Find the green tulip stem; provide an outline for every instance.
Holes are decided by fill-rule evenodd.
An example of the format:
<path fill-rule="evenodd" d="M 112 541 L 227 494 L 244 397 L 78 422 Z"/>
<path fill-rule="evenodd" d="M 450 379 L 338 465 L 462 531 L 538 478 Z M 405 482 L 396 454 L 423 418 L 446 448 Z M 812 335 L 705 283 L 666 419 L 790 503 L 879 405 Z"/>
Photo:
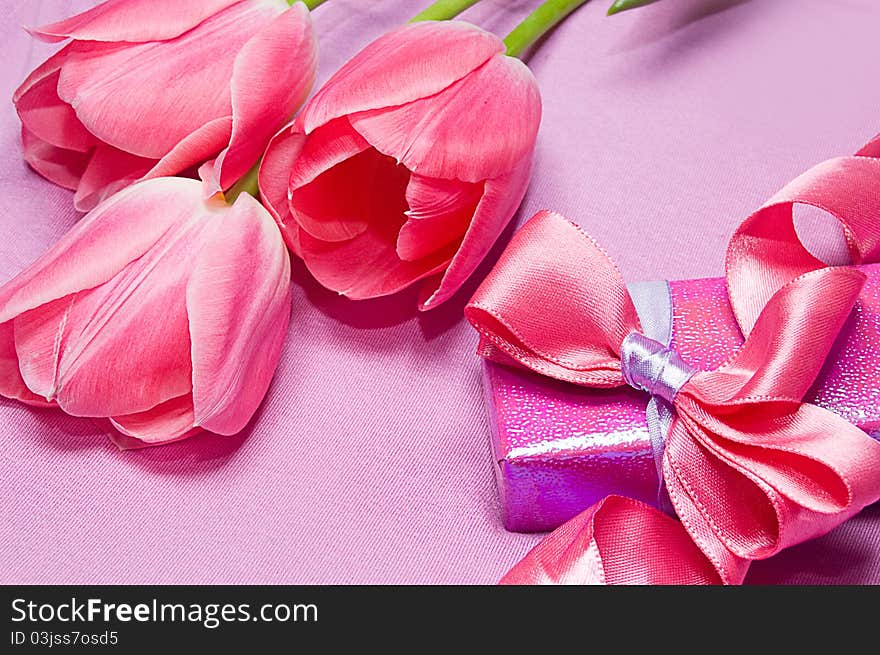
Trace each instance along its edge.
<path fill-rule="evenodd" d="M 608 10 L 607 15 L 613 15 L 620 12 L 644 6 L 655 2 L 658 0 L 615 0 Z"/>
<path fill-rule="evenodd" d="M 259 199 L 259 193 L 258 178 L 261 161 L 259 161 L 224 194 L 225 200 L 231 206 L 242 193 L 247 193 L 256 199 Z"/>
<path fill-rule="evenodd" d="M 567 16 L 589 0 L 546 0 L 517 26 L 504 40 L 507 50 L 507 54 L 514 57 L 519 57 L 525 50 L 567 17 Z"/>
<path fill-rule="evenodd" d="M 437 20 L 448 20 L 457 16 L 464 11 L 478 2 L 480 0 L 438 0 L 413 18 L 408 22 L 415 22 Z"/>
<path fill-rule="evenodd" d="M 328 0 L 287 0 L 288 4 L 292 5 L 299 1 L 302 1 L 310 11 L 313 10 Z"/>

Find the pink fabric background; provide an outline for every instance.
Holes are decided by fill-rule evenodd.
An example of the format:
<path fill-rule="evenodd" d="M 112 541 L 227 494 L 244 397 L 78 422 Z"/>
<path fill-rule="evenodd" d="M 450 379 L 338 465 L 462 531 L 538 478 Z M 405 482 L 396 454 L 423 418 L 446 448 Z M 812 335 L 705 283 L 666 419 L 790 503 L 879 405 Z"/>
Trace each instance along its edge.
<path fill-rule="evenodd" d="M 0 401 L 0 583 L 493 583 L 540 538 L 504 532 L 499 519 L 473 333 L 460 317 L 473 283 L 441 310 L 417 316 L 414 293 L 354 304 L 321 289 L 297 265 L 292 328 L 274 385 L 251 428 L 236 438 L 204 437 L 165 447 L 121 454 L 91 422 Z M 739 221 L 793 176 L 822 159 L 851 152 L 880 129 L 880 5 L 874 0 L 668 0 L 606 20 L 606 2 L 590 2 L 545 42 L 530 61 L 543 90 L 545 111 L 533 181 L 517 223 L 543 207 L 559 210 L 586 227 L 616 257 L 628 280 L 720 275 L 726 239 Z M 0 4 L 0 144 L 0 282 L 20 271 L 76 220 L 69 193 L 47 184 L 21 162 L 12 89 L 51 49 L 30 40 L 18 27 L 55 20 L 93 4 L 85 0 L 3 0 Z M 880 508 L 875 506 L 830 535 L 754 567 L 749 580 L 764 583 L 880 583 Z M 314 14 L 320 36 L 322 80 L 366 42 L 420 10 L 429 0 L 370 2 L 333 0 Z M 465 16 L 501 34 L 510 29 L 538 0 L 485 0 Z"/>

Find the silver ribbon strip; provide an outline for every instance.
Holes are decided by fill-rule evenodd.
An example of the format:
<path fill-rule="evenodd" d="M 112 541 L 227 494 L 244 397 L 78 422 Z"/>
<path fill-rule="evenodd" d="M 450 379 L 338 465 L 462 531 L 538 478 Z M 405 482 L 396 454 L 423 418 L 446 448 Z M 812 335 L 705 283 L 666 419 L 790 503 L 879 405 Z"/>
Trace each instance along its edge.
<path fill-rule="evenodd" d="M 675 511 L 667 491 L 662 470 L 662 459 L 665 445 L 675 413 L 672 402 L 679 389 L 689 380 L 696 371 L 685 363 L 680 356 L 669 348 L 672 334 L 672 302 L 669 284 L 664 281 L 632 283 L 628 287 L 643 328 L 643 334 L 633 333 L 624 340 L 621 350 L 622 370 L 627 383 L 634 388 L 649 393 L 651 397 L 646 410 L 646 416 L 658 480 L 657 507 L 666 513 L 675 516 Z"/>

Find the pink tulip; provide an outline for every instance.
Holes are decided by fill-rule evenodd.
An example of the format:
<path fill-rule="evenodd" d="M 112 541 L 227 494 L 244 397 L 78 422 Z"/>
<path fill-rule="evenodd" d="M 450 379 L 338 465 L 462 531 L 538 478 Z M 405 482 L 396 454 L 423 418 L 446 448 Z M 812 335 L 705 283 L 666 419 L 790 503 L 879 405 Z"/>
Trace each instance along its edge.
<path fill-rule="evenodd" d="M 365 48 L 332 77 L 289 126 L 274 136 L 259 173 L 261 197 L 280 224 L 287 243 L 322 285 L 356 300 L 391 294 L 422 279 L 421 309 L 433 307 L 449 298 L 473 272 L 511 218 L 525 193 L 541 114 L 540 96 L 534 76 L 522 62 L 506 55 L 500 38 L 463 21 L 413 23 L 383 36 Z"/>
<path fill-rule="evenodd" d="M 97 207 L 33 265 L 0 288 L 0 395 L 36 405 L 56 405 L 73 416 L 110 418 L 117 430 L 146 444 L 174 441 L 200 428 L 227 436 L 246 426 L 265 394 L 278 361 L 290 314 L 290 260 L 274 220 L 256 200 L 243 193 L 231 207 L 217 197 L 206 200 L 200 181 L 178 178 L 159 178 L 128 187 Z"/>
<path fill-rule="evenodd" d="M 75 207 L 86 212 L 116 191 L 139 179 L 177 174 L 216 157 L 211 174 L 214 191 L 228 188 L 256 162 L 270 138 L 293 114 L 311 90 L 316 68 L 316 45 L 309 12 L 301 2 L 290 7 L 285 0 L 111 0 L 64 21 L 33 30 L 34 35 L 46 41 L 72 41 L 30 74 L 13 97 L 20 118 L 25 160 L 40 174 L 59 185 L 75 190 Z"/>

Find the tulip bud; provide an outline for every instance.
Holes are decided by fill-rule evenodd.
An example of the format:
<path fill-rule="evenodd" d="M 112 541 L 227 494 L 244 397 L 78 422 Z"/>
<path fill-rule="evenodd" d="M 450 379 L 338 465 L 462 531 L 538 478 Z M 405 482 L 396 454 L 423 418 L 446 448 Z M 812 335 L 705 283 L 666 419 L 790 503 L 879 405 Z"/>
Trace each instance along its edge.
<path fill-rule="evenodd" d="M 57 406 L 73 416 L 109 418 L 119 431 L 146 444 L 174 441 L 201 429 L 230 436 L 244 428 L 263 399 L 279 359 L 291 308 L 289 256 L 273 219 L 249 194 L 242 194 L 231 207 L 217 197 L 206 200 L 200 182 L 181 178 L 160 178 L 132 185 L 98 206 L 40 259 L 0 289 L 0 395 L 32 404 Z"/>
<path fill-rule="evenodd" d="M 300 2 L 291 7 L 285 0 L 205 0 L 197 3 L 178 0 L 109 0 L 75 17 L 31 31 L 38 39 L 70 42 L 33 72 L 13 95 L 20 119 L 25 160 L 45 178 L 75 191 L 75 207 L 86 212 L 116 191 L 140 179 L 178 174 L 213 158 L 212 191 L 228 188 L 257 161 L 271 135 L 291 117 L 312 88 L 316 67 L 316 44 L 308 9 Z"/>
<path fill-rule="evenodd" d="M 421 310 L 437 306 L 455 293 L 483 259 L 517 209 L 526 190 L 541 114 L 540 94 L 534 76 L 520 60 L 505 55 L 505 46 L 497 36 L 462 21 L 414 23 L 393 31 L 370 44 L 337 72 L 304 108 L 294 123 L 280 132 L 270 144 L 260 171 L 261 198 L 280 224 L 287 243 L 322 285 L 356 300 L 392 294 L 422 279 Z"/>

